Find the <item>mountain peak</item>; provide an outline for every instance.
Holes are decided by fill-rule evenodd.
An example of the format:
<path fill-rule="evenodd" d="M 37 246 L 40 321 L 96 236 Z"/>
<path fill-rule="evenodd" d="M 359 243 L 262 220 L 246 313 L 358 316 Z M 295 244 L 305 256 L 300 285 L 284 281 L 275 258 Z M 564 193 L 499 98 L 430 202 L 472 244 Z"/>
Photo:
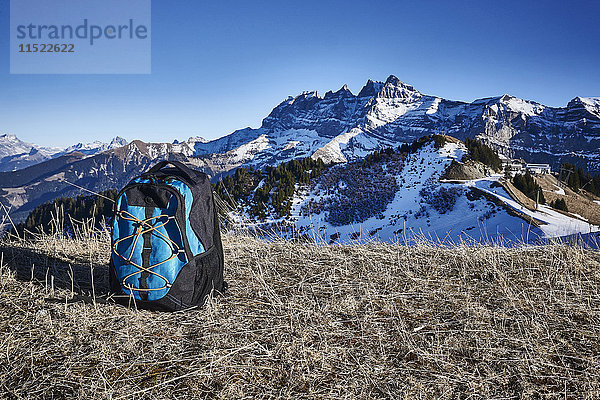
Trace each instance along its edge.
<path fill-rule="evenodd" d="M 585 118 L 591 118 L 596 120 L 600 120 L 600 97 L 576 97 L 570 101 L 567 106 L 567 109 L 572 110 L 581 110 L 582 114 L 580 116 L 585 116 Z"/>
<path fill-rule="evenodd" d="M 116 135 L 108 144 L 97 140 L 89 143 L 80 142 L 65 149 L 63 153 L 69 153 L 77 151 L 87 156 L 94 155 L 105 151 L 124 146 L 128 144 L 127 140 Z"/>
<path fill-rule="evenodd" d="M 416 91 L 416 89 L 411 85 L 407 84 L 403 82 L 394 75 L 390 75 L 385 81 L 385 85 L 390 86 L 401 87 L 407 89 L 407 90 Z"/>
<path fill-rule="evenodd" d="M 207 143 L 208 141 L 208 140 L 201 136 L 193 136 L 195 137 L 191 137 L 185 142 L 192 143 Z"/>
<path fill-rule="evenodd" d="M 412 85 L 409 85 L 401 81 L 395 75 L 390 75 L 385 82 L 374 81 L 369 79 L 366 84 L 361 90 L 358 97 L 368 97 L 397 98 L 411 100 L 417 99 L 421 97 L 421 93 L 416 90 Z"/>
<path fill-rule="evenodd" d="M 337 98 L 344 98 L 354 96 L 352 92 L 351 92 L 346 84 L 344 84 L 340 89 L 334 92 L 332 91 L 327 91 L 324 96 L 324 99 Z"/>
<path fill-rule="evenodd" d="M 371 97 L 376 96 L 383 86 L 384 85 L 382 82 L 374 81 L 370 79 L 369 79 L 365 85 L 361 90 L 358 95 L 358 97 Z"/>
<path fill-rule="evenodd" d="M 593 106 L 600 105 L 600 97 L 581 97 L 579 96 L 574 98 L 568 103 L 579 103 L 581 104 Z"/>
<path fill-rule="evenodd" d="M 390 75 L 387 79 L 382 89 L 378 92 L 378 97 L 385 98 L 392 98 L 401 99 L 409 102 L 417 100 L 421 98 L 422 94 L 412 86 L 402 82 L 395 75 Z"/>
<path fill-rule="evenodd" d="M 353 93 L 349 91 L 351 90 L 349 89 L 348 88 L 348 84 L 347 86 L 344 82 L 344 86 L 342 86 L 336 93 L 344 92 L 348 92 Z"/>
<path fill-rule="evenodd" d="M 111 141 L 109 145 L 110 148 L 115 147 L 119 147 L 124 146 L 128 144 L 128 141 L 125 139 L 119 136 L 115 136 Z"/>
<path fill-rule="evenodd" d="M 351 92 L 346 84 L 344 84 L 340 89 L 335 92 L 335 95 L 342 97 L 354 96 L 352 92 Z"/>
<path fill-rule="evenodd" d="M 404 84 L 394 75 L 391 75 L 386 79 L 385 84 L 402 85 Z"/>

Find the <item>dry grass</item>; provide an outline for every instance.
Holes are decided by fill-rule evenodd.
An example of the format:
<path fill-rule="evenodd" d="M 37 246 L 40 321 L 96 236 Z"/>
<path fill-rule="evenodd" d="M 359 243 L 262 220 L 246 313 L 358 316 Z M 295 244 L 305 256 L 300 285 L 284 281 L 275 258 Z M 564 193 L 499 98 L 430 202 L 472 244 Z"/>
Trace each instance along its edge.
<path fill-rule="evenodd" d="M 535 210 L 535 201 L 529 198 L 519 190 L 509 181 L 502 179 L 501 184 L 506 191 L 510 196 L 510 197 L 521 205 L 525 207 L 530 210 Z"/>
<path fill-rule="evenodd" d="M 170 314 L 131 310 L 105 302 L 108 243 L 104 240 L 68 240 L 44 237 L 28 242 L 3 243 L 0 289 L 0 398 L 176 398 L 439 398 L 443 399 L 600 398 L 600 253 L 565 245 L 512 249 L 497 247 L 458 247 L 450 249 L 427 245 L 404 247 L 395 245 L 329 246 L 280 242 L 269 243 L 248 237 L 227 235 L 225 239 L 228 295 L 211 300 L 204 309 Z M 94 268 L 94 297 L 90 275 Z"/>

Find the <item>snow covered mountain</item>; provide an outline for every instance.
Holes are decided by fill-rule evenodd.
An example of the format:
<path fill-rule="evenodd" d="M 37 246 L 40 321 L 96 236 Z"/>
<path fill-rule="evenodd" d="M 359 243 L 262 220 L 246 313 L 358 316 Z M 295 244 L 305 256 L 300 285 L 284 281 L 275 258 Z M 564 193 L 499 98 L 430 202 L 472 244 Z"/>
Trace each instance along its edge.
<path fill-rule="evenodd" d="M 59 154 L 65 154 L 77 151 L 85 155 L 92 155 L 100 153 L 109 150 L 124 146 L 128 144 L 127 140 L 117 136 L 118 137 L 113 138 L 110 143 L 104 143 L 99 141 L 95 141 L 91 143 L 78 143 L 67 148 Z"/>
<path fill-rule="evenodd" d="M 501 175 L 486 171 L 463 181 L 442 179 L 451 165 L 464 165 L 463 157 L 467 150 L 462 142 L 449 139 L 445 144 L 439 147 L 432 141 L 408 156 L 393 154 L 376 163 L 354 162 L 333 166 L 311 184 L 297 186 L 290 216 L 281 218 L 269 217 L 265 222 L 250 222 L 249 226 L 276 231 L 288 237 L 308 236 L 319 241 L 343 243 L 352 240 L 378 240 L 408 243 L 423 239 L 446 243 L 501 241 L 505 243 L 534 243 L 540 240 L 582 233 L 599 232 L 600 226 L 590 224 L 580 216 L 558 211 L 542 204 L 538 209 L 528 207 L 511 196 Z M 238 221 L 248 223 L 250 216 L 235 216 Z M 600 206 L 589 201 L 595 208 Z"/>
<path fill-rule="evenodd" d="M 166 150 L 201 159 L 216 173 L 226 173 L 241 165 L 261 167 L 308 156 L 330 162 L 342 162 L 362 157 L 376 149 L 408 143 L 426 134 L 447 134 L 462 140 L 477 137 L 505 156 L 522 158 L 528 161 L 549 163 L 556 169 L 562 162 L 567 161 L 593 172 L 600 172 L 600 98 L 574 98 L 563 108 L 555 108 L 506 95 L 475 100 L 470 103 L 448 100 L 436 96 L 426 95 L 392 75 L 384 82 L 368 81 L 358 94 L 353 94 L 346 85 L 334 92 L 330 91 L 321 96 L 316 92 L 305 92 L 295 97 L 289 97 L 273 109 L 258 128 L 244 128 L 210 142 L 200 137 L 194 137 L 182 142 L 147 144 L 155 149 L 154 153 L 163 156 Z M 98 142 L 74 145 L 63 151 L 26 144 L 10 145 L 4 135 L 0 142 L 0 171 L 15 170 L 72 151 L 78 151 L 88 156 L 125 145 L 125 140 L 116 137 L 109 145 Z M 40 151 L 30 155 L 32 147 Z M 2 148 L 3 137 L 7 144 Z"/>
<path fill-rule="evenodd" d="M 111 143 L 78 144 L 65 149 L 45 148 L 23 142 L 11 135 L 0 135 L 0 201 L 24 217 L 32 207 L 56 197 L 80 194 L 67 181 L 95 191 L 122 186 L 132 177 L 159 160 L 177 159 L 185 162 L 215 178 L 229 173 L 241 166 L 262 167 L 304 157 L 319 158 L 326 162 L 342 162 L 360 159 L 375 150 L 412 142 L 423 135 L 444 134 L 461 139 L 477 137 L 504 155 L 522 158 L 530 162 L 548 162 L 556 169 L 561 162 L 567 161 L 600 173 L 600 98 L 575 98 L 562 108 L 553 108 L 507 95 L 476 100 L 470 103 L 454 101 L 423 94 L 391 75 L 385 82 L 368 81 L 356 95 L 345 86 L 334 92 L 330 91 L 321 96 L 315 92 L 307 92 L 288 98 L 273 109 L 258 128 L 244 128 L 210 142 L 200 137 L 194 137 L 182 142 L 164 143 L 148 143 L 137 140 L 127 144 L 125 140 L 116 137 Z"/>
<path fill-rule="evenodd" d="M 5 134 L 0 136 L 0 172 L 19 170 L 72 152 L 78 152 L 86 156 L 91 156 L 109 150 L 124 146 L 128 143 L 125 139 L 118 137 L 113 138 L 110 143 L 104 143 L 99 141 L 95 141 L 91 143 L 79 143 L 71 146 L 65 149 L 58 147 L 44 147 L 34 144 L 23 142 L 14 135 Z"/>
<path fill-rule="evenodd" d="M 248 159 L 244 164 L 257 166 L 272 165 L 295 158 L 310 156 L 329 162 L 341 162 L 361 157 L 378 148 L 408 143 L 426 134 L 447 134 L 463 140 L 468 137 L 476 137 L 491 145 L 503 155 L 523 158 L 531 162 L 547 162 L 556 167 L 565 160 L 593 171 L 600 171 L 600 98 L 574 98 L 565 108 L 554 108 L 506 95 L 475 100 L 471 103 L 453 101 L 421 93 L 413 87 L 402 82 L 393 75 L 384 82 L 368 81 L 358 94 L 354 94 L 345 86 L 335 92 L 329 91 L 322 96 L 315 92 L 307 92 L 295 97 L 290 97 L 274 108 L 257 129 L 246 128 L 212 141 L 189 143 L 197 157 L 236 151 L 238 158 Z"/>
<path fill-rule="evenodd" d="M 178 160 L 203 169 L 199 159 L 191 159 L 182 154 L 178 145 L 162 143 L 158 144 L 150 144 L 140 141 L 134 141 L 129 144 L 92 155 L 86 155 L 77 150 L 16 171 L 0 172 L 0 201 L 6 208 L 11 210 L 11 218 L 17 222 L 23 220 L 35 206 L 59 197 L 73 197 L 88 193 L 79 189 L 83 187 L 96 192 L 108 189 L 122 187 L 135 177 L 148 169 L 157 162 L 164 159 Z"/>
<path fill-rule="evenodd" d="M 0 171 L 9 171 L 24 168 L 30 165 L 42 162 L 51 158 L 63 150 L 57 147 L 44 147 L 28 143 L 20 140 L 15 135 L 7 134 L 2 134 L 0 137 Z"/>

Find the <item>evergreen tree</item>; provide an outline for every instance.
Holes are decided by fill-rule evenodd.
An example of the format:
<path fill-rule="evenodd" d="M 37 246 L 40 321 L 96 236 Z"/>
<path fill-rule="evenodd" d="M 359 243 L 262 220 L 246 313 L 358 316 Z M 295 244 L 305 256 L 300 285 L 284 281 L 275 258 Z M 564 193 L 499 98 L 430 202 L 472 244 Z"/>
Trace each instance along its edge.
<path fill-rule="evenodd" d="M 52 231 L 52 221 L 60 218 L 64 223 L 65 234 L 73 233 L 72 220 L 81 222 L 86 221 L 91 219 L 95 228 L 101 228 L 103 223 L 113 217 L 113 202 L 107 199 L 115 200 L 117 193 L 117 189 L 111 189 L 100 193 L 101 197 L 96 195 L 88 196 L 80 195 L 75 198 L 68 198 L 62 197 L 38 206 L 31 211 L 24 223 L 20 223 L 17 227 L 18 234 L 22 235 L 25 230 L 32 232 L 37 232 L 41 231 L 47 233 Z"/>
<path fill-rule="evenodd" d="M 266 219 L 270 206 L 275 213 L 277 217 L 283 217 L 290 214 L 296 183 L 301 184 L 309 183 L 311 179 L 318 177 L 327 167 L 321 159 L 316 160 L 309 157 L 300 159 L 295 159 L 277 166 L 268 166 L 262 171 L 249 167 L 239 167 L 234 173 L 223 178 L 215 186 L 215 190 L 220 197 L 224 199 L 233 198 L 237 203 L 248 206 L 249 213 L 261 220 Z"/>
<path fill-rule="evenodd" d="M 515 187 L 528 197 L 534 201 L 538 200 L 538 191 L 539 193 L 539 203 L 544 205 L 545 201 L 543 193 L 540 187 L 535 181 L 535 180 L 528 170 L 525 174 L 520 174 L 516 175 L 513 179 L 513 183 Z"/>
<path fill-rule="evenodd" d="M 568 209 L 565 201 L 563 198 L 560 198 L 556 199 L 550 203 L 551 207 L 552 207 L 559 210 L 568 211 Z"/>
<path fill-rule="evenodd" d="M 475 161 L 478 161 L 490 167 L 496 171 L 499 171 L 501 168 L 501 161 L 497 153 L 490 147 L 484 144 L 478 140 L 474 139 L 467 138 L 465 141 L 465 145 L 469 152 L 470 158 Z"/>
<path fill-rule="evenodd" d="M 577 192 L 581 189 L 600 197 L 600 174 L 592 175 L 580 167 L 578 168 L 570 163 L 566 162 L 561 164 L 562 175 L 561 179 L 565 180 L 568 187 Z"/>

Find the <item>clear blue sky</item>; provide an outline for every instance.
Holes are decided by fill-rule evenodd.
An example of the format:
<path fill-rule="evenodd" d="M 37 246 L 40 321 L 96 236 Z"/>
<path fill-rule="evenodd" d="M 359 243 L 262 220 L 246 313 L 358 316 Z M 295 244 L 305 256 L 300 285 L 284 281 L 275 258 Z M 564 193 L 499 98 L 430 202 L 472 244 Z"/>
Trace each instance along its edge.
<path fill-rule="evenodd" d="M 116 135 L 151 141 L 170 141 L 196 135 L 215 138 L 248 126 L 257 127 L 270 110 L 289 95 L 295 95 L 305 90 L 336 90 L 346 82 L 355 94 L 368 79 L 383 80 L 391 73 L 425 93 L 465 101 L 507 93 L 553 106 L 562 106 L 575 96 L 600 96 L 600 3 L 593 1 L 548 1 L 532 2 L 510 1 L 326 1 L 244 1 L 152 0 L 152 73 L 148 75 L 9 75 L 9 15 L 8 0 L 0 0 L 0 132 L 17 134 L 23 140 L 40 144 L 65 146 L 80 141 L 107 140 Z"/>

